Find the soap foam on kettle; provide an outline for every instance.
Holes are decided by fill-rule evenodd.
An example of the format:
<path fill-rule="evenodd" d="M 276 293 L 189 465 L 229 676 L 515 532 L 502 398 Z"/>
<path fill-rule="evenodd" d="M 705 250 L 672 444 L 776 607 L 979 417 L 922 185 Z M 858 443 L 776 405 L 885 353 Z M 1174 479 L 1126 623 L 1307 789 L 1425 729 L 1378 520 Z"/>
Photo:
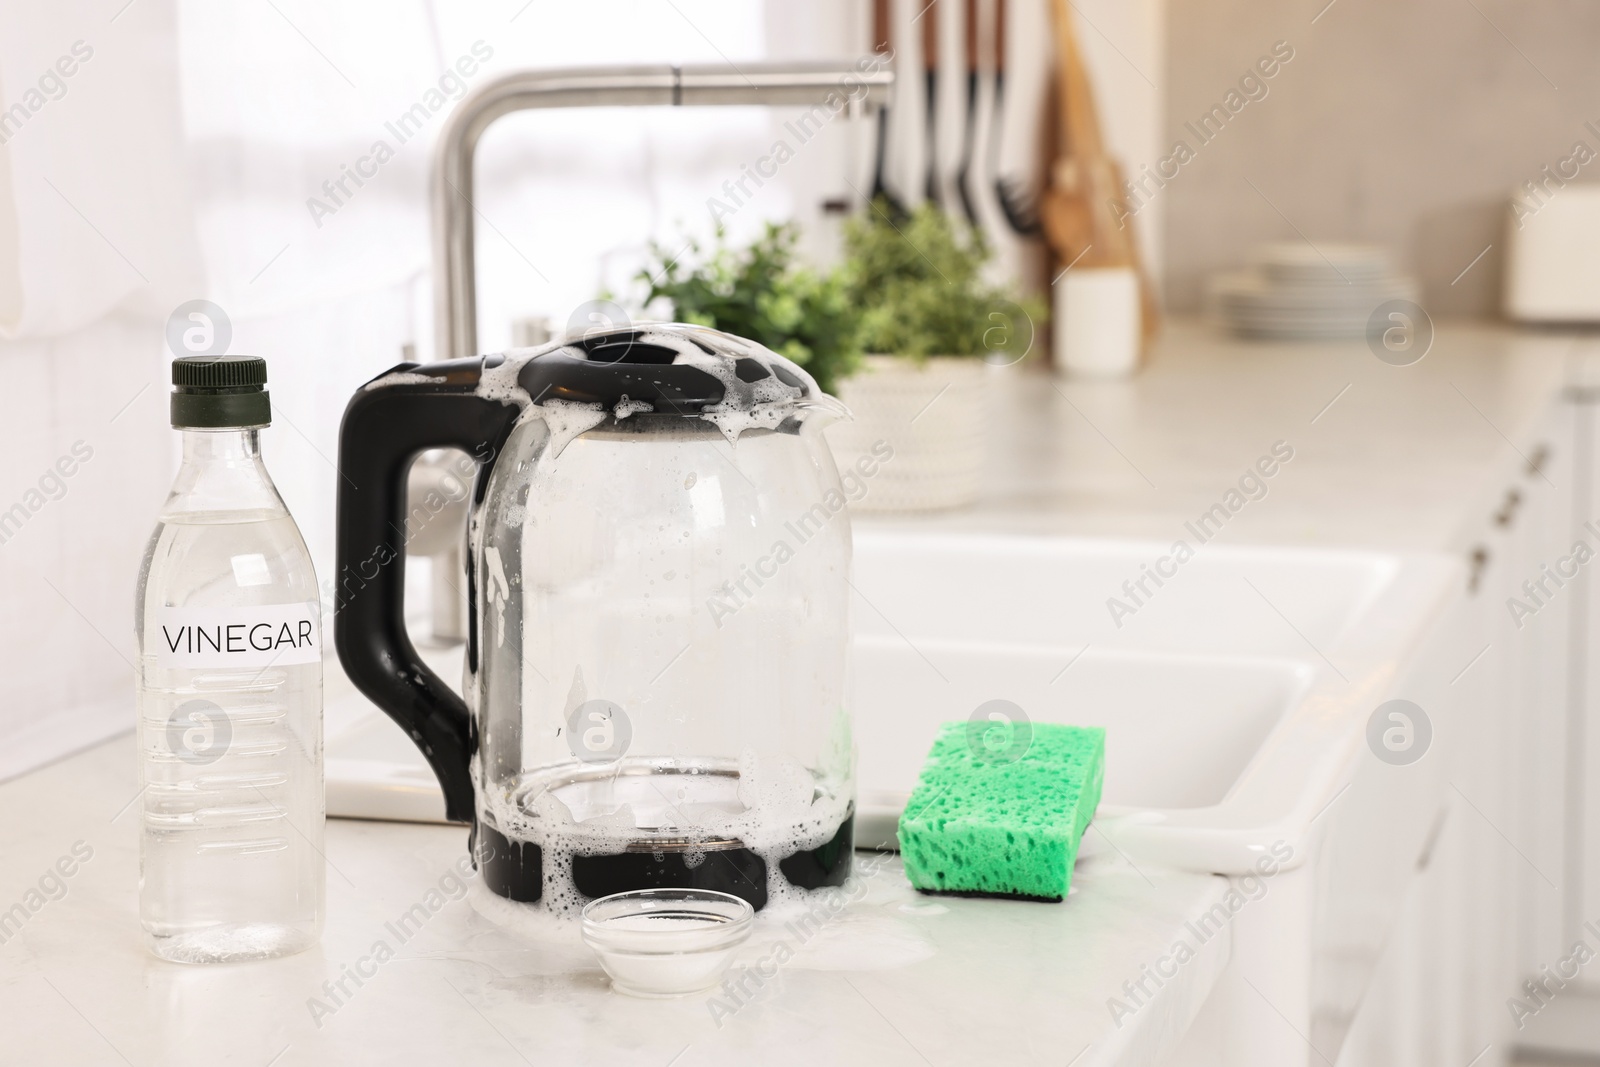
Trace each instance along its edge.
<path fill-rule="evenodd" d="M 852 798 L 838 790 L 819 788 L 818 778 L 790 756 L 761 756 L 747 749 L 738 760 L 737 796 L 743 810 L 730 811 L 720 805 L 662 792 L 675 788 L 687 794 L 698 775 L 681 771 L 648 776 L 663 804 L 655 807 L 671 814 L 669 825 L 641 826 L 641 822 L 656 822 L 625 802 L 612 810 L 579 820 L 559 793 L 546 787 L 523 796 L 519 803 L 477 782 L 478 796 L 487 798 L 488 821 L 512 841 L 537 845 L 543 856 L 543 892 L 537 904 L 519 906 L 574 918 L 589 899 L 577 891 L 573 874 L 573 857 L 614 855 L 647 846 L 653 837 L 666 836 L 690 846 L 674 845 L 690 868 L 712 859 L 722 842 L 734 841 L 766 862 L 768 902 L 764 911 L 783 910 L 785 905 L 804 904 L 822 890 L 809 890 L 790 884 L 778 864 L 794 854 L 817 849 L 833 839 L 853 811 Z M 706 774 L 706 782 L 725 776 Z M 710 846 L 696 851 L 696 842 Z"/>
<path fill-rule="evenodd" d="M 734 445 L 741 434 L 752 429 L 774 429 L 791 415 L 798 404 L 827 409 L 840 418 L 849 415 L 842 403 L 822 392 L 804 369 L 792 364 L 786 369 L 802 383 L 799 387 L 787 385 L 773 373 L 751 383 L 738 377 L 735 359 L 719 353 L 732 349 L 744 358 L 759 359 L 773 354 L 760 345 L 718 331 L 679 324 L 663 324 L 657 327 L 641 326 L 634 332 L 638 342 L 673 350 L 673 364 L 692 367 L 716 379 L 723 386 L 723 400 L 692 416 L 712 424 Z M 556 455 L 571 439 L 603 422 L 608 412 L 600 405 L 531 397 L 518 381 L 527 359 L 510 353 L 498 365 L 484 368 L 475 395 L 517 406 L 525 418 L 531 415 L 550 421 Z M 622 397 L 611 414 L 620 421 L 638 413 L 653 411 L 652 404 Z M 572 408 L 593 414 L 593 421 L 572 433 L 571 427 L 580 422 L 569 413 Z M 704 335 L 708 342 L 704 347 L 694 339 Z"/>
<path fill-rule="evenodd" d="M 539 405 L 532 406 L 523 418 L 534 412 L 545 422 L 549 432 L 549 439 L 544 450 L 549 459 L 557 459 L 571 441 L 603 422 L 607 416 L 606 410 L 598 404 L 591 405 L 561 400 L 549 400 Z"/>
<path fill-rule="evenodd" d="M 483 367 L 478 386 L 474 389 L 475 394 L 486 399 L 499 401 L 525 409 L 533 405 L 534 401 L 520 384 L 519 378 L 524 362 L 518 359 L 504 358 L 496 365 Z"/>

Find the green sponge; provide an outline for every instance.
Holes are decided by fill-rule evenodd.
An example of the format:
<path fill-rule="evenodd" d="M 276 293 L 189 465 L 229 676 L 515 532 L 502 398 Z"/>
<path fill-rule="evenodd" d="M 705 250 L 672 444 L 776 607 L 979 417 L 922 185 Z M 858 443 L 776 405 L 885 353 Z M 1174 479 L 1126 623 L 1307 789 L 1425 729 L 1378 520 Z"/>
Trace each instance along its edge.
<path fill-rule="evenodd" d="M 1002 728 L 986 721 L 943 724 L 897 828 L 906 874 L 915 888 L 924 892 L 1059 901 L 1066 897 L 1079 842 L 1099 802 L 1104 772 L 1104 728 L 1046 724 L 1011 724 L 1011 744 L 998 754 L 986 744 L 988 731 Z"/>

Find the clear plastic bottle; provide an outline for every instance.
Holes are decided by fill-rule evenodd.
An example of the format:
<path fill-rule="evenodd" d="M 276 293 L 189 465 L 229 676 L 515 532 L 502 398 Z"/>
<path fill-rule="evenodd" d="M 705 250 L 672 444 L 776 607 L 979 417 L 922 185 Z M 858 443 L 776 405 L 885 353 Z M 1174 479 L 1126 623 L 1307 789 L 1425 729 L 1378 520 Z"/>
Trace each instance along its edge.
<path fill-rule="evenodd" d="M 219 962 L 278 956 L 304 950 L 319 939 L 324 902 L 322 718 L 322 675 L 319 595 L 310 556 L 260 457 L 258 430 L 270 421 L 264 361 L 247 357 L 185 357 L 173 363 L 172 425 L 183 432 L 183 462 L 146 551 L 137 592 L 138 735 L 142 780 L 140 914 L 154 954 L 177 962 Z"/>

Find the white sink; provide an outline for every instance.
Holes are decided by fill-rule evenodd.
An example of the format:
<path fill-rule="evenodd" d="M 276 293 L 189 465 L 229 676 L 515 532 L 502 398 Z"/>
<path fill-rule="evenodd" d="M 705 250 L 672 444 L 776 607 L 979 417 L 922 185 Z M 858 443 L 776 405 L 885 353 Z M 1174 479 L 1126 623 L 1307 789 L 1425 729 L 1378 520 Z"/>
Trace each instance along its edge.
<path fill-rule="evenodd" d="M 1052 646 L 915 638 L 915 652 L 899 637 L 860 638 L 854 663 L 861 795 L 898 795 L 902 803 L 941 722 L 963 720 L 989 699 L 1011 700 L 1033 721 L 1106 727 L 1109 752 L 1101 811 L 1208 808 L 1221 803 L 1271 731 L 1306 694 L 1316 673 L 1313 664 L 1289 659 L 1202 656 L 1088 648 L 1081 655 Z"/>
<path fill-rule="evenodd" d="M 1283 839 L 1302 857 L 1301 840 L 1350 775 L 1367 719 L 1447 598 L 1461 568 L 1449 557 L 1201 545 L 1159 588 L 1148 578 L 1137 605 L 1121 589 L 1171 551 L 1160 543 L 998 536 L 943 535 L 866 529 L 855 538 L 855 708 L 859 761 L 858 845 L 886 846 L 939 723 L 967 720 L 981 704 L 998 699 L 1016 703 L 1031 721 L 1105 726 L 1108 770 L 1097 825 L 1131 859 L 1199 871 L 1244 874 L 1265 846 Z M 429 770 L 404 736 L 354 693 L 329 680 L 328 813 L 423 820 L 440 819 L 443 808 Z M 1115 595 L 1137 609 L 1118 626 L 1106 604 Z M 459 652 L 453 665 L 441 664 L 445 677 L 459 677 Z"/>
<path fill-rule="evenodd" d="M 1106 727 L 1107 769 L 1098 825 L 1132 859 L 1201 871 L 1245 874 L 1264 846 L 1283 839 L 1299 858 L 1312 822 L 1347 781 L 1370 714 L 1447 599 L 1461 568 L 1451 557 L 1203 545 L 1159 587 L 1148 578 L 1137 605 L 1122 589 L 1172 550 L 1159 543 L 865 531 L 856 534 L 857 725 L 862 845 L 885 844 L 939 723 L 965 720 L 987 700 L 1011 700 L 1032 720 Z M 1116 623 L 1106 601 L 1113 596 L 1137 609 Z"/>

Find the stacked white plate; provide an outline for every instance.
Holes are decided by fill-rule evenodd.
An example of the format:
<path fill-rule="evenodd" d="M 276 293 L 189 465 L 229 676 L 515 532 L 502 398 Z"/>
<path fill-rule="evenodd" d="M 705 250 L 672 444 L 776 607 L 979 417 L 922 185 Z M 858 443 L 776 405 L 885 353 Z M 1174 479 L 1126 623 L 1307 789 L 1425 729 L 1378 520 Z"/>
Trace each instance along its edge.
<path fill-rule="evenodd" d="M 1284 243 L 1264 246 L 1255 253 L 1253 267 L 1217 276 L 1211 294 L 1217 313 L 1236 334 L 1248 337 L 1288 340 L 1323 340 L 1363 336 L 1374 309 L 1393 299 L 1416 300 L 1416 285 L 1411 279 L 1394 273 L 1382 247 L 1353 244 Z"/>

